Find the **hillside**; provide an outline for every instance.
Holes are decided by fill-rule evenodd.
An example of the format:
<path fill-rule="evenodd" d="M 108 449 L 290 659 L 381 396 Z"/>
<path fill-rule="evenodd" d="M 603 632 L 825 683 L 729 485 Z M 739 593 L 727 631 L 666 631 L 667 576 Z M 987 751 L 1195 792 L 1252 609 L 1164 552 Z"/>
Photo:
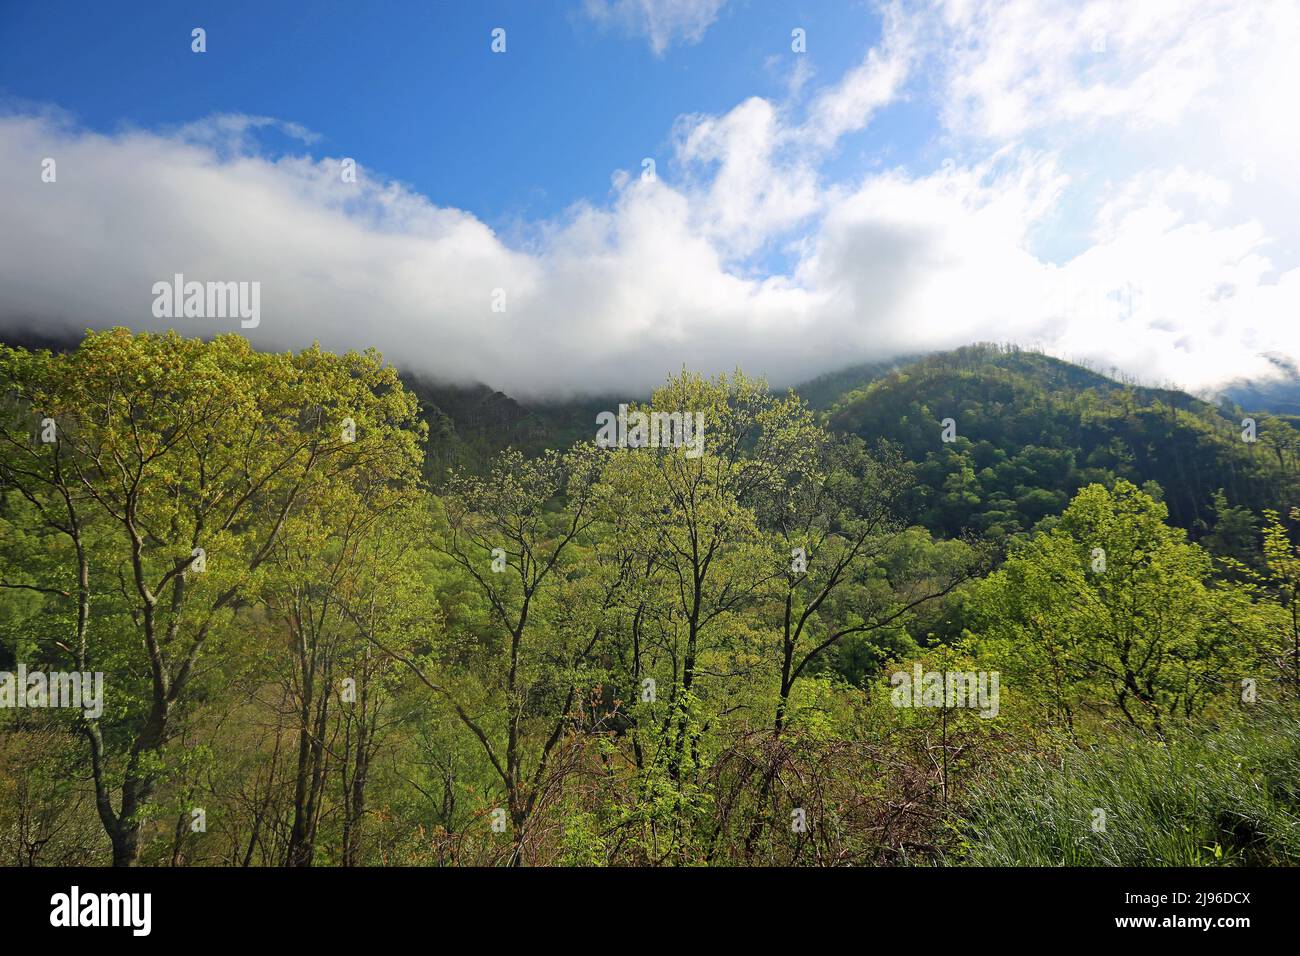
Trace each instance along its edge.
<path fill-rule="evenodd" d="M 1120 476 L 1140 485 L 1158 484 L 1173 523 L 1200 533 L 1214 526 L 1213 496 L 1222 488 L 1229 506 L 1284 509 L 1295 499 L 1298 433 L 1287 422 L 1267 415 L 1257 415 L 1257 442 L 1244 442 L 1239 410 L 1217 407 L 1179 391 L 1129 386 L 1075 365 L 1035 353 L 982 345 L 931 355 L 842 396 L 825 412 L 831 429 L 898 443 L 918 466 L 918 482 L 911 499 L 917 518 L 934 531 L 950 535 L 969 530 L 996 538 L 1027 530 L 1043 518 L 1059 513 L 1078 489 L 1093 481 L 1109 482 Z M 941 441 L 942 419 L 954 419 L 956 436 L 952 442 Z"/>
<path fill-rule="evenodd" d="M 973 533 L 997 540 L 1032 529 L 1040 520 L 1059 514 L 1074 494 L 1089 482 L 1125 478 L 1163 496 L 1172 522 L 1200 537 L 1212 531 L 1223 517 L 1215 509 L 1215 492 L 1224 491 L 1219 509 L 1243 507 L 1257 515 L 1266 507 L 1285 512 L 1296 498 L 1300 436 L 1291 417 L 1256 413 L 1258 442 L 1243 442 L 1241 420 L 1250 413 L 1233 404 L 1215 405 L 1178 390 L 1129 385 L 1082 366 L 1014 347 L 976 345 L 927 356 L 855 365 L 796 386 L 795 391 L 822 415 L 830 431 L 855 434 L 872 444 L 882 439 L 899 444 L 917 467 L 917 483 L 909 499 L 910 517 L 939 535 Z M 417 382 L 414 390 L 449 423 L 430 444 L 430 474 L 445 463 L 479 467 L 495 449 L 511 444 L 531 452 L 546 447 L 563 447 L 590 434 L 595 412 L 635 397 L 523 406 L 489 389 L 430 389 Z M 955 419 L 956 441 L 941 441 L 942 419 Z"/>
<path fill-rule="evenodd" d="M 549 448 L 566 448 L 593 435 L 596 413 L 616 406 L 620 399 L 590 398 L 563 402 L 524 404 L 484 384 L 468 386 L 433 382 L 416 375 L 402 374 L 402 381 L 419 399 L 422 418 L 429 424 L 429 439 L 424 472 L 435 487 L 442 485 L 449 469 L 461 468 L 478 473 L 483 472 L 494 455 L 506 447 L 515 447 L 531 457 Z"/>
<path fill-rule="evenodd" d="M 1300 415 L 1300 370 L 1294 361 L 1283 356 L 1267 355 L 1268 359 L 1280 374 L 1276 377 L 1265 379 L 1238 378 L 1228 384 L 1221 390 L 1224 397 L 1243 407 L 1293 416 Z"/>
<path fill-rule="evenodd" d="M 590 408 L 575 402 L 530 407 L 488 387 L 411 384 L 375 353 L 259 352 L 238 335 L 209 340 L 108 330 L 59 355 L 0 348 L 0 673 L 97 675 L 67 704 L 0 717 L 0 856 L 29 866 L 93 860 L 120 866 L 509 865 L 796 865 L 805 834 L 784 824 L 789 807 L 838 820 L 817 830 L 829 857 L 847 864 L 1115 861 L 1296 863 L 1296 795 L 1272 785 L 1296 778 L 1300 565 L 1292 527 L 1250 513 L 1294 490 L 1294 430 L 1265 418 L 1261 442 L 1241 443 L 1231 412 L 1178 393 L 1134 388 L 1044 356 L 984 346 L 924 358 L 846 392 L 815 422 L 800 399 L 743 379 L 702 381 L 685 370 L 674 383 L 711 415 L 705 449 L 503 457 L 476 471 L 495 447 L 558 447 L 591 434 Z M 1046 804 L 1086 827 L 1088 807 L 1113 806 L 1126 825 L 1084 854 L 1071 826 L 1033 812 Z M 835 445 L 828 426 L 898 442 L 912 460 Z M 1197 523 L 1205 548 L 1169 523 L 1164 494 Z M 969 674 L 960 700 L 931 696 L 947 674 Z M 470 473 L 440 484 L 424 475 L 456 458 Z M 966 529 L 1017 546 L 999 550 L 955 536 Z M 195 803 L 222 827 L 189 829 Z M 1259 712 L 1245 711 L 1244 681 L 1259 685 Z M 1244 566 L 1217 566 L 1206 552 L 1236 555 Z M 1169 780 L 1198 800 L 1169 803 Z M 940 419 L 956 421 L 954 441 L 940 440 Z M 430 450 L 420 445 L 426 420 L 438 426 Z"/>
<path fill-rule="evenodd" d="M 917 466 L 917 483 L 908 501 L 911 519 L 944 536 L 973 533 L 997 540 L 1032 529 L 1040 520 L 1059 514 L 1076 491 L 1090 482 L 1125 478 L 1139 485 L 1157 484 L 1175 523 L 1201 537 L 1220 520 L 1213 507 L 1215 493 L 1222 489 L 1226 506 L 1285 511 L 1297 500 L 1300 418 L 1256 412 L 1258 442 L 1243 442 L 1241 421 L 1255 405 L 1212 404 L 1181 391 L 1128 385 L 1076 364 L 1017 348 L 982 344 L 930 355 L 854 365 L 795 386 L 795 391 L 822 415 L 830 431 L 856 434 L 871 444 L 882 439 L 897 443 Z M 405 372 L 400 377 L 419 400 L 421 417 L 430 425 L 424 475 L 438 488 L 452 468 L 482 473 L 496 452 L 512 446 L 531 456 L 547 448 L 562 448 L 592 436 L 596 413 L 645 396 L 609 396 L 525 404 L 485 384 L 457 385 Z M 34 334 L 7 332 L 9 344 L 63 351 L 77 344 Z M 941 442 L 942 419 L 952 417 L 957 425 L 954 442 Z M 1247 399 L 1261 397 L 1245 387 L 1232 393 Z"/>

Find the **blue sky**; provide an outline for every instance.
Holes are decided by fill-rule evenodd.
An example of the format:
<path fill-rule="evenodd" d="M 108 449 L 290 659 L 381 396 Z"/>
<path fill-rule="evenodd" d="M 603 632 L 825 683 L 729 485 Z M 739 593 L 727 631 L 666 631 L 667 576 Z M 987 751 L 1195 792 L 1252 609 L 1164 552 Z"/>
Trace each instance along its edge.
<path fill-rule="evenodd" d="M 613 168 L 638 170 L 645 156 L 663 155 L 676 116 L 723 112 L 749 95 L 782 97 L 787 74 L 770 60 L 789 61 L 791 23 L 799 23 L 812 37 L 809 62 L 830 77 L 844 73 L 879 36 L 879 20 L 868 5 L 849 2 L 749 2 L 721 11 L 705 43 L 676 43 L 669 56 L 656 54 L 645 37 L 553 2 L 348 2 L 276 3 L 245 1 L 201 4 L 61 2 L 12 6 L 0 35 L 0 89 L 11 95 L 61 105 L 91 128 L 109 132 L 127 124 L 150 128 L 187 123 L 208 114 L 231 113 L 275 117 L 300 124 L 319 136 L 318 150 L 354 157 L 439 202 L 470 210 L 495 227 L 558 214 L 576 199 L 605 197 Z M 191 53 L 190 30 L 197 25 L 207 30 L 207 55 Z M 491 30 L 507 30 L 507 56 L 490 52 Z M 846 156 L 845 172 L 864 157 Z"/>
<path fill-rule="evenodd" d="M 1011 341 L 1158 382 L 1209 390 L 1231 377 L 1269 375 L 1271 358 L 1300 356 L 1300 188 L 1293 169 L 1300 139 L 1292 92 L 1300 86 L 1300 10 L 1292 0 L 895 0 L 783 3 L 754 0 L 549 0 L 541 2 L 86 4 L 7 2 L 0 15 L 0 325 L 70 330 L 114 324 L 206 334 L 241 330 L 210 319 L 160 319 L 151 313 L 151 286 L 180 272 L 197 281 L 258 281 L 265 318 L 246 334 L 264 346 L 378 347 L 398 362 L 441 378 L 485 381 L 519 395 L 648 388 L 683 364 L 709 373 L 741 366 L 782 386 L 859 361 L 985 340 Z M 192 28 L 206 30 L 206 52 L 191 51 Z M 506 52 L 491 52 L 496 27 L 506 29 Z M 806 51 L 791 48 L 794 29 L 805 31 Z M 360 171 L 354 182 L 341 173 L 349 157 Z"/>

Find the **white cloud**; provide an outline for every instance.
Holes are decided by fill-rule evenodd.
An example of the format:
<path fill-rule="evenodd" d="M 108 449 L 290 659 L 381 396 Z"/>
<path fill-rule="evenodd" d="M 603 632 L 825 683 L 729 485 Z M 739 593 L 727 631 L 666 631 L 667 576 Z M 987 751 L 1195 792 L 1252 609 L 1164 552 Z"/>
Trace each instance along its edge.
<path fill-rule="evenodd" d="M 631 33 L 646 36 L 655 55 L 663 55 L 675 42 L 698 43 L 728 0 L 585 0 L 585 10 L 590 17 L 603 24 L 616 24 Z"/>
<path fill-rule="evenodd" d="M 700 188 L 691 215 L 700 233 L 716 240 L 725 253 L 742 256 L 750 254 L 772 236 L 780 234 L 819 211 L 824 201 L 811 163 L 788 156 L 789 137 L 773 104 L 754 96 L 721 117 L 689 117 L 679 121 L 676 158 L 692 172 L 700 171 L 701 179 L 691 181 Z"/>
<path fill-rule="evenodd" d="M 1101 121 L 1117 118 L 1136 125 L 1168 125 L 1227 80 L 1245 52 L 1259 45 L 1259 32 L 1283 14 L 1281 3 L 1243 3 L 1238 0 L 1146 0 L 1136 3 L 1125 0 L 977 0 L 950 0 L 942 5 L 942 57 L 947 83 L 947 120 L 957 129 L 995 139 L 1014 137 L 1036 128 L 1076 126 L 1089 133 Z"/>
<path fill-rule="evenodd" d="M 975 169 L 954 169 L 916 180 L 896 172 L 869 177 L 857 191 L 844 197 L 827 216 L 815 248 L 798 273 L 802 283 L 823 290 L 847 324 L 858 325 L 856 348 L 891 354 L 923 348 L 951 347 L 982 339 L 1026 341 L 1042 334 L 1041 290 L 1043 265 L 1024 250 L 1026 231 L 1064 183 L 1049 160 L 1023 155 L 1010 165 L 992 162 Z"/>
<path fill-rule="evenodd" d="M 645 390 L 684 364 L 710 373 L 741 366 L 785 385 L 860 360 L 984 340 L 1011 341 L 1193 387 L 1273 370 L 1264 353 L 1300 358 L 1300 203 L 1292 170 L 1298 122 L 1279 84 L 1293 76 L 1300 19 L 1275 6 L 1251 5 L 1239 16 L 1222 4 L 1138 13 L 1125 4 L 1089 3 L 1077 15 L 1053 4 L 1024 7 L 1009 21 L 996 6 L 953 1 L 930 13 L 887 7 L 881 43 L 841 78 L 808 98 L 805 110 L 749 97 L 724 114 L 683 116 L 674 131 L 676 179 L 651 181 L 619 173 L 609 202 L 577 204 L 556 220 L 537 224 L 528 249 L 512 247 L 472 214 L 442 207 L 364 168 L 356 185 L 341 182 L 337 158 L 313 156 L 310 132 L 282 125 L 301 153 L 277 158 L 257 151 L 261 118 L 221 117 L 169 131 L 96 135 L 49 116 L 0 117 L 0 168 L 18 172 L 1 179 L 0 323 L 64 328 L 174 325 L 195 335 L 227 330 L 211 320 L 153 320 L 151 284 L 181 271 L 189 278 L 261 281 L 263 320 L 254 340 L 276 346 L 378 347 L 397 363 L 444 378 L 485 381 L 515 394 Z M 850 136 L 869 140 L 878 111 L 908 96 L 908 108 L 927 108 L 917 80 L 927 79 L 949 126 L 937 145 L 956 159 L 936 171 L 899 166 L 835 182 L 824 180 L 823 163 Z M 1106 30 L 1107 66 L 1078 65 L 1094 30 Z M 1039 248 L 1064 234 L 1078 246 L 1049 262 Z M 58 157 L 59 182 L 45 185 L 38 175 L 42 156 Z M 1210 56 L 1205 78 L 1187 79 L 1180 65 Z M 773 249 L 787 255 L 788 267 L 763 271 Z M 506 313 L 489 310 L 495 288 L 507 291 Z"/>
<path fill-rule="evenodd" d="M 1300 324 L 1294 320 L 1300 301 L 1300 268 L 1278 275 L 1267 253 L 1268 237 L 1258 222 L 1246 220 L 1215 228 L 1197 214 L 1204 206 L 1219 207 L 1225 202 L 1226 185 L 1179 170 L 1145 176 L 1126 187 L 1121 198 L 1103 210 L 1111 218 L 1098 230 L 1098 242 L 1052 275 L 1050 313 L 1057 326 L 1052 344 L 1063 353 L 1090 358 L 1104 367 L 1119 367 L 1144 377 L 1204 386 L 1238 375 L 1270 377 L 1272 369 L 1263 352 L 1300 356 Z"/>
<path fill-rule="evenodd" d="M 868 51 L 863 61 L 847 73 L 839 82 L 823 91 L 813 101 L 807 123 L 800 132 L 815 148 L 824 149 L 834 145 L 844 134 L 864 128 L 875 113 L 898 97 L 916 59 L 918 38 L 914 33 L 920 25 L 916 19 L 907 15 L 896 1 L 882 8 L 882 44 Z"/>
<path fill-rule="evenodd" d="M 33 171 L 0 183 L 8 226 L 0 238 L 0 321 L 48 330 L 124 324 L 138 328 L 176 327 L 197 334 L 231 330 L 214 320 L 158 320 L 151 316 L 151 284 L 179 272 L 198 280 L 260 281 L 263 321 L 248 335 L 264 345 L 301 346 L 317 339 L 333 349 L 374 343 L 398 363 L 443 377 L 486 381 L 519 392 L 649 387 L 681 363 L 725 369 L 735 363 L 737 339 L 769 340 L 788 316 L 799 312 L 807 292 L 727 273 L 711 240 L 693 230 L 687 196 L 661 183 L 629 182 L 609 209 L 580 207 L 549 231 L 544 250 L 534 255 L 512 250 L 472 215 L 436 205 L 363 169 L 356 184 L 341 182 L 338 159 L 270 159 L 245 152 L 223 157 L 214 146 L 179 137 L 140 132 L 106 136 L 69 129 L 38 117 L 0 118 L 0 167 Z M 761 350 L 784 375 L 801 375 L 815 367 L 811 357 L 789 358 L 775 341 Z M 40 161 L 45 155 L 57 158 L 58 182 L 40 182 Z M 490 312 L 492 291 L 506 290 L 507 312 Z"/>

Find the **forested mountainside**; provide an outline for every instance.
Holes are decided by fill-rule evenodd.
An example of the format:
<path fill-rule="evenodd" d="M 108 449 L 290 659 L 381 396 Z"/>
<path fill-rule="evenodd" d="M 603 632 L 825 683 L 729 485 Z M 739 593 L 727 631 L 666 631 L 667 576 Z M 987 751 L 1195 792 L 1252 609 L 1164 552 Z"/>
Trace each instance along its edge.
<path fill-rule="evenodd" d="M 917 361 L 921 356 L 902 356 L 893 360 L 858 364 L 818 376 L 794 387 L 800 397 L 813 409 L 823 411 L 831 407 L 845 395 L 864 387 L 897 369 Z"/>
<path fill-rule="evenodd" d="M 696 865 L 1297 863 L 1300 859 L 1300 508 L 1290 507 L 1295 453 L 1284 423 L 1261 417 L 1257 442 L 1242 441 L 1236 416 L 1177 393 L 1132 388 L 1046 357 L 985 346 L 924 358 L 846 392 L 823 413 L 740 372 L 711 378 L 683 370 L 647 398 L 656 420 L 679 423 L 663 442 L 595 442 L 593 409 L 574 403 L 529 410 L 490 389 L 411 388 L 376 352 L 259 352 L 237 334 L 199 339 L 115 330 L 90 334 L 71 351 L 0 347 L 0 861 L 13 865 Z M 1170 519 L 1170 501 L 1206 525 L 1198 543 Z M 1110 829 L 1095 828 L 1095 807 L 1111 813 Z"/>
<path fill-rule="evenodd" d="M 579 441 L 590 439 L 594 433 L 596 414 L 629 398 L 587 398 L 565 402 L 522 403 L 484 384 L 469 386 L 433 382 L 419 375 L 402 374 L 402 380 L 419 401 L 421 417 L 428 423 L 430 432 L 425 467 L 426 477 L 439 488 L 453 469 L 462 468 L 482 472 L 495 455 L 509 446 L 532 456 L 549 448 L 566 448 Z"/>
<path fill-rule="evenodd" d="M 1292 419 L 1230 406 L 1215 406 L 1178 391 L 1134 386 L 1041 354 L 991 346 L 975 346 L 923 358 L 839 397 L 827 411 L 830 429 L 895 442 L 920 468 L 909 502 L 920 522 L 935 532 L 953 536 L 965 530 L 998 539 L 1031 529 L 1042 519 L 1059 513 L 1080 487 L 1121 477 L 1141 486 L 1153 483 L 1168 506 L 1170 521 L 1199 535 L 1211 530 L 1219 519 L 1214 498 L 1221 489 L 1228 507 L 1281 508 L 1297 499 L 1300 435 Z M 952 441 L 936 442 L 945 418 L 953 419 Z M 1255 421 L 1253 433 L 1242 422 L 1249 417 Z"/>
<path fill-rule="evenodd" d="M 1241 384 L 1233 395 L 1262 398 L 1263 406 L 1240 405 L 1226 398 L 1217 406 L 1178 390 L 1137 386 L 1037 352 L 987 343 L 931 355 L 860 364 L 818 377 L 793 389 L 835 432 L 897 443 L 917 466 L 915 484 L 902 505 L 911 519 L 943 537 L 969 534 L 1002 542 L 1059 513 L 1079 488 L 1124 477 L 1166 501 L 1171 521 L 1199 539 L 1211 535 L 1228 515 L 1231 535 L 1256 525 L 1264 508 L 1285 511 L 1300 494 L 1300 417 L 1268 412 L 1274 393 Z M 598 413 L 649 397 L 637 394 L 523 403 L 485 384 L 463 385 L 439 382 L 398 369 L 402 380 L 419 402 L 420 416 L 430 427 L 423 473 L 438 488 L 457 467 L 482 473 L 497 453 L 512 447 L 530 456 L 592 438 Z M 11 344 L 67 351 L 77 339 L 8 335 Z M 949 417 L 955 422 L 952 442 L 936 441 Z M 1255 420 L 1254 442 L 1243 440 L 1243 418 Z M 1210 539 L 1233 555 L 1241 544 Z"/>
<path fill-rule="evenodd" d="M 899 444 L 905 457 L 917 464 L 916 481 L 902 505 L 912 519 L 941 536 L 974 535 L 1002 542 L 1059 513 L 1082 486 L 1125 478 L 1166 501 L 1171 521 L 1199 538 L 1212 534 L 1232 508 L 1259 515 L 1266 507 L 1285 511 L 1300 489 L 1300 433 L 1296 418 L 1260 412 L 1226 402 L 1217 406 L 1177 390 L 1136 386 L 1043 354 L 995 345 L 979 345 L 924 357 L 854 366 L 795 387 L 795 393 L 820 413 L 831 431 Z M 646 396 L 524 406 L 488 388 L 439 387 L 408 379 L 432 428 L 427 472 L 436 483 L 448 465 L 482 468 L 494 453 L 509 445 L 530 453 L 567 446 L 594 433 L 596 413 Z M 953 441 L 940 441 L 944 418 L 953 418 Z M 1243 440 L 1243 418 L 1255 420 L 1254 441 Z M 1229 518 L 1238 525 L 1252 520 L 1235 510 Z"/>
<path fill-rule="evenodd" d="M 1265 380 L 1242 378 L 1235 379 L 1221 389 L 1223 396 L 1232 402 L 1248 408 L 1295 416 L 1300 415 L 1300 369 L 1292 359 L 1276 355 L 1268 355 L 1268 359 L 1280 374 L 1276 378 Z"/>

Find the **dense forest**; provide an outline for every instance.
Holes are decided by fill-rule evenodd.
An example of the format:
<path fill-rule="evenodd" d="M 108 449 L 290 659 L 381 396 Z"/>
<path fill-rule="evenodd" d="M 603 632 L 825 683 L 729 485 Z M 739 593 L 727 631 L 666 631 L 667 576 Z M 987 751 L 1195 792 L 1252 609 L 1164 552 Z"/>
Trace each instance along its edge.
<path fill-rule="evenodd" d="M 0 862 L 5 865 L 304 866 L 431 865 L 1211 865 L 1300 863 L 1300 441 L 1297 419 L 1117 380 L 1040 354 L 988 345 L 852 369 L 783 393 L 741 372 L 710 378 L 685 370 L 648 395 L 525 406 L 489 388 L 456 387 L 402 375 L 377 353 L 257 352 L 239 335 L 199 340 L 112 329 L 65 349 L 0 346 L 0 799 Z M 64 707 L 18 683 L 18 675 L 102 675 L 102 700 Z M 638 422 L 701 422 L 700 444 L 625 440 Z M 597 416 L 623 405 L 619 442 L 598 440 Z"/>

